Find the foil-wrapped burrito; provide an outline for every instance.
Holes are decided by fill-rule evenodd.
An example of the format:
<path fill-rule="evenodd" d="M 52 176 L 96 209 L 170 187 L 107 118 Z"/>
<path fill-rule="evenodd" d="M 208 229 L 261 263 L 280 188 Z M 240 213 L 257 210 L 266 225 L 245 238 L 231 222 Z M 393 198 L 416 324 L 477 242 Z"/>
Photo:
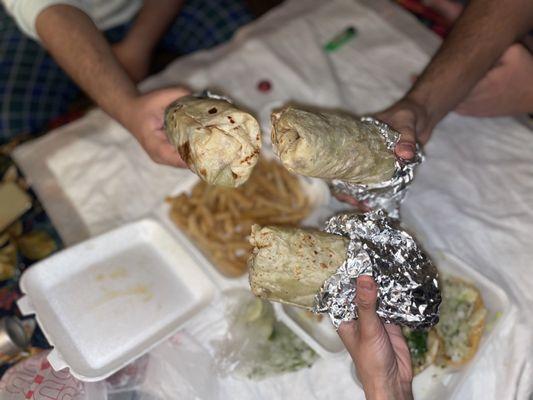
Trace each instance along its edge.
<path fill-rule="evenodd" d="M 165 129 L 168 139 L 177 149 L 181 157 L 193 172 L 210 184 L 228 187 L 236 187 L 244 183 L 249 177 L 258 160 L 261 146 L 261 136 L 259 124 L 252 115 L 239 109 L 229 102 L 220 98 L 186 96 L 175 101 L 167 107 L 165 114 Z"/>
<path fill-rule="evenodd" d="M 289 106 L 272 114 L 272 142 L 276 153 L 284 166 L 292 172 L 303 175 L 331 180 L 337 179 L 354 184 L 373 184 L 382 182 L 392 178 L 395 171 L 395 156 L 392 149 L 388 148 L 385 139 L 376 126 L 365 123 L 353 117 L 329 112 L 313 112 Z"/>
<path fill-rule="evenodd" d="M 438 283 L 438 274 L 437 270 L 412 237 L 399 226 L 397 222 L 380 211 L 364 214 L 340 214 L 329 219 L 325 228 L 326 232 L 310 231 L 294 228 L 254 227 L 250 240 L 254 247 L 249 263 L 249 278 L 253 293 L 267 299 L 312 309 L 316 312 L 328 313 L 336 328 L 341 322 L 357 318 L 357 309 L 354 301 L 356 293 L 356 278 L 360 275 L 372 275 L 378 286 L 378 314 L 384 321 L 407 326 L 413 329 L 429 328 L 438 322 L 438 309 L 441 299 Z"/>
<path fill-rule="evenodd" d="M 379 182 L 360 184 L 349 182 L 340 178 L 333 179 L 329 183 L 330 188 L 333 193 L 347 195 L 356 199 L 363 204 L 370 210 L 385 210 L 392 218 L 399 218 L 399 207 L 405 196 L 409 185 L 414 178 L 414 173 L 415 167 L 423 161 L 423 155 L 418 146 L 415 156 L 409 160 L 405 160 L 398 158 L 394 159 L 395 166 L 393 175 L 388 179 Z M 388 149 L 393 152 L 396 145 L 401 135 L 384 122 L 377 120 L 372 117 L 367 116 L 360 118 L 360 122 L 370 127 L 381 135 L 385 142 Z"/>

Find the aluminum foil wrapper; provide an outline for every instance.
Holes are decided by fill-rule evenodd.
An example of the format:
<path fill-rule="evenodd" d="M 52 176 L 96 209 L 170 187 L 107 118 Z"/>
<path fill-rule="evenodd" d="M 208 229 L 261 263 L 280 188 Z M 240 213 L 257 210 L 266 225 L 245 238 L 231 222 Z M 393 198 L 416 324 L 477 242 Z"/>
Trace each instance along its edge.
<path fill-rule="evenodd" d="M 423 161 L 423 154 L 417 145 L 417 151 L 414 158 L 410 160 L 397 159 L 395 163 L 395 172 L 392 178 L 386 181 L 377 184 L 365 185 L 360 185 L 351 183 L 336 179 L 331 181 L 329 184 L 331 191 L 335 194 L 346 194 L 365 204 L 371 210 L 385 210 L 392 218 L 399 218 L 399 205 L 405 196 L 408 186 L 413 179 L 415 167 Z M 400 138 L 400 134 L 385 123 L 371 117 L 366 116 L 359 119 L 363 122 L 377 126 L 379 131 L 385 139 L 387 147 L 392 151 Z"/>
<path fill-rule="evenodd" d="M 385 322 L 398 324 L 414 329 L 426 329 L 435 325 L 439 319 L 439 307 L 441 298 L 438 281 L 438 272 L 436 268 L 411 236 L 400 227 L 398 221 L 389 217 L 382 210 L 365 214 L 341 214 L 331 217 L 326 223 L 324 231 L 344 236 L 350 239 L 346 261 L 324 284 L 315 299 L 314 313 L 328 313 L 333 324 L 338 328 L 341 322 L 357 319 L 357 309 L 355 304 L 356 288 L 356 278 L 360 275 L 372 275 L 378 287 L 378 300 L 377 313 Z"/>
<path fill-rule="evenodd" d="M 208 98 L 218 100 L 223 100 L 233 104 L 233 100 L 230 98 L 224 95 L 217 93 L 214 92 L 208 89 L 202 90 L 204 91 L 194 93 L 193 96 L 197 98 Z"/>

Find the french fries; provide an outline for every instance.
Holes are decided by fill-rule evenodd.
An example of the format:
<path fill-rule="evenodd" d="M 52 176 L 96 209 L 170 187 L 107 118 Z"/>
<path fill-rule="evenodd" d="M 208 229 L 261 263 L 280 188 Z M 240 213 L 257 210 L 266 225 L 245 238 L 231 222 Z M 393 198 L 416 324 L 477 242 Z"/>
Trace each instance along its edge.
<path fill-rule="evenodd" d="M 228 188 L 209 185 L 202 181 L 198 182 L 190 193 L 167 198 L 167 202 L 171 205 L 170 216 L 174 223 L 188 235 L 211 260 L 221 273 L 229 277 L 243 276 L 247 269 L 247 260 L 252 250 L 248 240 L 252 224 L 297 226 L 311 211 L 310 203 L 297 177 L 291 174 L 277 162 L 261 159 L 247 182 L 238 188 Z"/>

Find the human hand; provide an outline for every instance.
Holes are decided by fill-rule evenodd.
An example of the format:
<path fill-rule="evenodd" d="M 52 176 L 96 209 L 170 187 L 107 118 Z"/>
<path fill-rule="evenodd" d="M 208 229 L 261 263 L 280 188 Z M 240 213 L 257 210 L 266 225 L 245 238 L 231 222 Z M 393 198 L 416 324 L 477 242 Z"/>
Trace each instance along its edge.
<path fill-rule="evenodd" d="M 399 326 L 382 322 L 376 313 L 377 287 L 372 278 L 368 276 L 360 276 L 357 280 L 357 289 L 356 302 L 358 310 L 358 320 L 341 323 L 338 330 L 339 335 L 354 362 L 357 374 L 368 400 L 380 399 L 388 399 L 401 400 L 413 398 L 411 385 L 413 376 L 409 349 Z"/>
<path fill-rule="evenodd" d="M 470 92 L 464 101 L 459 104 L 455 111 L 462 115 L 481 117 L 491 117 L 508 115 L 515 115 L 533 112 L 533 85 L 531 80 L 533 76 L 533 57 L 522 44 L 514 44 L 507 49 L 497 63 L 477 84 Z"/>
<path fill-rule="evenodd" d="M 386 123 L 400 133 L 400 138 L 394 150 L 396 156 L 404 160 L 409 160 L 413 159 L 416 153 L 416 145 L 417 141 L 422 144 L 426 143 L 431 133 L 431 128 L 428 122 L 427 114 L 424 108 L 413 100 L 405 97 L 390 107 L 374 115 L 375 118 Z M 371 209 L 365 203 L 345 194 L 333 194 L 340 201 L 345 202 L 353 206 L 358 210 L 362 212 L 367 212 Z"/>
<path fill-rule="evenodd" d="M 427 113 L 421 105 L 407 97 L 405 97 L 385 110 L 375 114 L 375 118 L 386 123 L 400 133 L 400 139 L 396 145 L 395 150 L 396 156 L 405 160 L 410 160 L 415 156 L 417 140 L 421 144 L 425 144 L 430 137 L 433 126 L 429 126 Z"/>
<path fill-rule="evenodd" d="M 169 88 L 157 90 L 144 94 L 140 95 L 124 106 L 126 111 L 120 121 L 133 135 L 138 141 L 153 161 L 157 163 L 178 167 L 186 168 L 187 166 L 180 157 L 174 146 L 170 144 L 164 131 L 164 116 L 165 108 L 173 101 L 190 93 L 187 89 L 180 87 Z"/>
<path fill-rule="evenodd" d="M 336 199 L 342 202 L 349 204 L 354 207 L 354 208 L 360 212 L 365 213 L 371 211 L 371 210 L 368 206 L 364 201 L 360 201 L 353 197 L 347 194 L 341 193 L 333 193 Z"/>
<path fill-rule="evenodd" d="M 151 61 L 151 50 L 150 48 L 132 40 L 128 36 L 123 40 L 113 45 L 112 49 L 115 56 L 130 78 L 136 83 L 138 83 L 148 75 Z"/>

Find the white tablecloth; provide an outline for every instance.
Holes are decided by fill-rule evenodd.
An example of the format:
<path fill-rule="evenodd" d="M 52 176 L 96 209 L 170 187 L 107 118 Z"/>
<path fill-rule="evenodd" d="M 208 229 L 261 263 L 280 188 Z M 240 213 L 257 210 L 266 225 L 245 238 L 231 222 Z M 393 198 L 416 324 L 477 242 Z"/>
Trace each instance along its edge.
<path fill-rule="evenodd" d="M 423 244 L 455 254 L 503 288 L 513 303 L 499 340 L 493 341 L 471 376 L 453 397 L 458 399 L 525 399 L 531 391 L 533 382 L 533 318 L 530 311 L 533 307 L 533 133 L 513 119 L 473 119 L 451 114 L 439 125 L 426 149 L 427 161 L 420 167 L 402 211 L 406 222 L 418 233 Z M 421 71 L 439 41 L 412 18 L 384 0 L 350 1 L 292 0 L 240 31 L 231 43 L 178 60 L 161 73 L 142 84 L 145 90 L 183 82 L 195 89 L 211 88 L 223 92 L 258 114 L 267 133 L 270 110 L 289 100 L 333 108 L 340 108 L 361 114 L 383 108 L 401 96 L 410 87 L 410 77 Z M 188 172 L 154 165 L 127 132 L 100 111 L 94 111 L 80 120 L 16 149 L 15 157 L 39 195 L 66 243 L 74 243 L 150 213 Z M 254 384 L 230 380 L 220 382 L 219 387 L 204 398 L 313 399 L 363 399 L 363 394 L 349 375 L 348 358 L 340 360 L 320 360 L 311 369 Z M 322 49 L 323 44 L 350 24 L 358 29 L 357 37 L 337 51 L 328 55 Z M 266 94 L 257 90 L 257 83 L 265 78 L 272 83 L 272 90 Z"/>

